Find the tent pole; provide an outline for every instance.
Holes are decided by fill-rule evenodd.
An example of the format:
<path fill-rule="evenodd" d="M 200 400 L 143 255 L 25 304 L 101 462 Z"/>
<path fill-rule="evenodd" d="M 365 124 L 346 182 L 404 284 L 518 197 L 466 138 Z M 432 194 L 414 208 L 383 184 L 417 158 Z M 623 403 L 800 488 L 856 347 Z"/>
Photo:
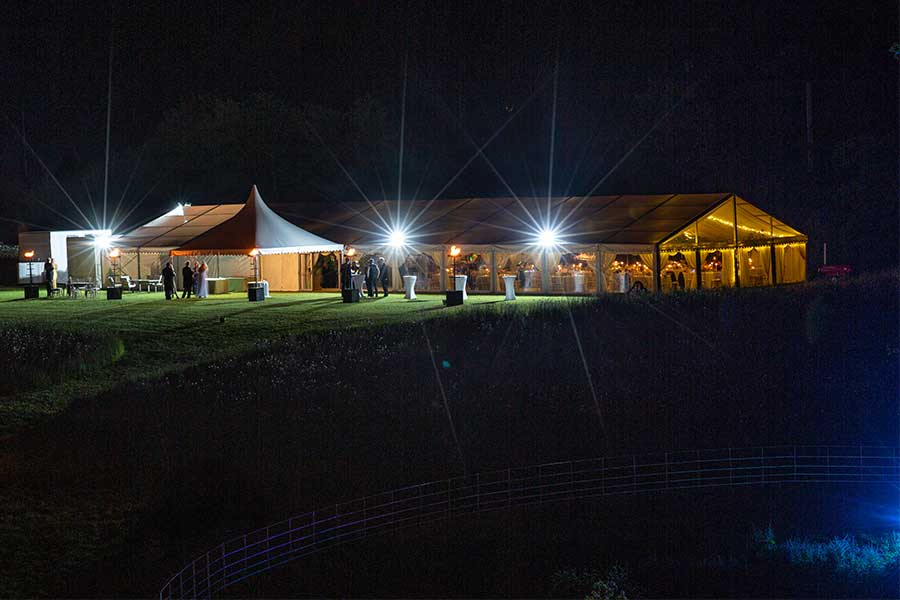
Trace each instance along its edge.
<path fill-rule="evenodd" d="M 661 261 L 659 244 L 655 244 L 653 254 L 653 270 L 654 276 L 653 280 L 654 286 L 654 292 L 657 294 L 661 293 Z"/>
<path fill-rule="evenodd" d="M 734 255 L 733 259 L 734 265 L 735 287 L 741 288 L 740 278 L 739 261 L 738 235 L 737 224 L 737 218 L 736 197 L 732 192 L 733 215 L 734 249 Z"/>
<path fill-rule="evenodd" d="M 696 289 L 702 289 L 702 273 L 701 256 L 701 252 L 699 248 L 695 248 L 695 262 L 696 284 Z"/>

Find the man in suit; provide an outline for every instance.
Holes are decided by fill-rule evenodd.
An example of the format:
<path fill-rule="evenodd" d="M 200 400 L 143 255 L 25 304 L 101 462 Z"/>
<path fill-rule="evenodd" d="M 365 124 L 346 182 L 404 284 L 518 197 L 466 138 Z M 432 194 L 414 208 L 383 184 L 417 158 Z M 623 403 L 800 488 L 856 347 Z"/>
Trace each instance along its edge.
<path fill-rule="evenodd" d="M 374 259 L 369 259 L 366 269 L 366 273 L 365 280 L 367 292 L 367 296 L 371 298 L 375 297 L 376 293 L 376 287 L 379 277 L 379 270 Z"/>
<path fill-rule="evenodd" d="M 176 273 L 172 264 L 169 260 L 162 271 L 162 276 L 166 300 L 170 300 L 174 297 L 177 298 L 176 285 Z"/>
<path fill-rule="evenodd" d="M 386 265 L 385 259 L 383 256 L 378 258 L 379 278 L 383 292 L 384 297 L 388 297 L 388 288 L 390 284 L 390 267 Z"/>
<path fill-rule="evenodd" d="M 350 258 L 345 256 L 344 261 L 342 265 L 340 270 L 341 284 L 342 289 L 351 289 L 352 285 L 352 266 Z"/>
<path fill-rule="evenodd" d="M 190 298 L 193 288 L 194 273 L 190 261 L 186 261 L 182 269 L 182 281 L 183 285 L 181 298 Z"/>
<path fill-rule="evenodd" d="M 52 258 L 48 258 L 44 266 L 45 280 L 48 299 L 50 297 L 51 291 L 53 287 L 53 263 Z"/>

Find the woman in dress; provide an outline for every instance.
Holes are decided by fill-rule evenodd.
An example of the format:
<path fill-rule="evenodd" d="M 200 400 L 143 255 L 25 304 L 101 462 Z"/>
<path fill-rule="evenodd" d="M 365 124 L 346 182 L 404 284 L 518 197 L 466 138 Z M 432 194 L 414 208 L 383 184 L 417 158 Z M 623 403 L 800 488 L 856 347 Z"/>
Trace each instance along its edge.
<path fill-rule="evenodd" d="M 208 297 L 208 266 L 204 261 L 200 266 L 198 271 L 199 275 L 198 298 L 204 298 Z"/>

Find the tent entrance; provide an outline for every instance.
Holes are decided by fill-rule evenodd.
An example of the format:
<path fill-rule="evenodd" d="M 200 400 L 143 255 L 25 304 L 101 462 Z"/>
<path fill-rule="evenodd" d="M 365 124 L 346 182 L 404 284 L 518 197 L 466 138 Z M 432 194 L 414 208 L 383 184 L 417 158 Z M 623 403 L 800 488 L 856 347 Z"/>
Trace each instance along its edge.
<path fill-rule="evenodd" d="M 331 291 L 340 289 L 338 280 L 339 274 L 340 258 L 338 252 L 322 252 L 313 254 L 314 260 L 312 272 L 313 276 L 312 281 L 314 291 Z"/>

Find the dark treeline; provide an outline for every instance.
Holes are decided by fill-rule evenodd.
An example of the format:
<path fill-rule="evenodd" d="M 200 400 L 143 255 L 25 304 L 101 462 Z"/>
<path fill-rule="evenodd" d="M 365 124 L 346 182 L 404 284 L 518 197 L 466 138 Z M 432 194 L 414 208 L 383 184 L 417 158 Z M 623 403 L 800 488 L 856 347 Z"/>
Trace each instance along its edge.
<path fill-rule="evenodd" d="M 112 15 L 87 11 L 68 18 L 41 4 L 14 13 L 2 37 L 14 59 L 1 66 L 12 93 L 5 103 L 0 158 L 0 196 L 4 204 L 3 236 L 14 242 L 16 223 L 70 228 L 84 220 L 21 140 L 23 126 L 26 139 L 92 223 L 103 219 L 107 66 L 112 32 L 113 74 L 108 218 L 123 229 L 170 209 L 177 202 L 242 201 L 253 182 L 271 204 L 297 212 L 306 203 L 372 198 L 503 195 L 547 195 L 734 191 L 810 235 L 810 264 L 820 264 L 822 241 L 830 244 L 830 260 L 868 269 L 897 263 L 896 62 L 887 51 L 895 36 L 890 2 L 863 12 L 844 5 L 818 11 L 776 3 L 625 5 L 509 3 L 482 7 L 433 4 L 381 3 L 378 9 L 318 6 L 303 3 L 243 19 L 221 7 L 195 11 L 147 2 Z M 482 157 L 463 165 L 509 121 L 484 151 L 506 184 Z M 404 155 L 400 183 L 401 127 Z"/>
<path fill-rule="evenodd" d="M 111 494 L 121 506 L 140 506 L 127 516 L 107 559 L 79 573 L 76 587 L 49 593 L 99 595 L 156 591 L 154 586 L 206 547 L 250 529 L 327 504 L 418 482 L 469 472 L 579 458 L 670 450 L 793 443 L 890 445 L 896 442 L 897 320 L 895 275 L 847 285 L 676 295 L 655 299 L 612 298 L 497 313 L 472 313 L 416 324 L 313 335 L 248 356 L 77 402 L 57 418 L 13 440 L 23 466 L 16 493 L 73 498 Z M 454 444 L 428 346 L 432 349 L 460 443 Z M 595 405 L 573 333 L 572 322 L 578 332 L 597 397 Z M 68 551 L 65 547 L 48 551 L 46 561 Z"/>

